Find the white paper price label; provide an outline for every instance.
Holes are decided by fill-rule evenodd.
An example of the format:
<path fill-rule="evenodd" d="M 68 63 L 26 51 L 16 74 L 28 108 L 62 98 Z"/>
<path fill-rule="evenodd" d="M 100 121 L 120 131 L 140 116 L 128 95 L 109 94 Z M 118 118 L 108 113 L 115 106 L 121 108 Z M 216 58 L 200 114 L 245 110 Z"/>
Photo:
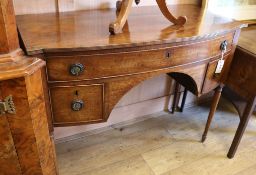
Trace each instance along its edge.
<path fill-rule="evenodd" d="M 225 61 L 223 59 L 219 60 L 215 71 L 216 74 L 222 73 L 221 72 L 224 66 Z"/>

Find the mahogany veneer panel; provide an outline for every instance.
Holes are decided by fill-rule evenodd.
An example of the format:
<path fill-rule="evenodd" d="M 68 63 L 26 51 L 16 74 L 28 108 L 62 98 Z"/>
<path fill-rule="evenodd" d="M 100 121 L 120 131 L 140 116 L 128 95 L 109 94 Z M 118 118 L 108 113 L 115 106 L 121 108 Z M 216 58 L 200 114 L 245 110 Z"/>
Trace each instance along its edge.
<path fill-rule="evenodd" d="M 188 46 L 186 45 L 171 47 L 147 50 L 133 51 L 129 52 L 109 53 L 89 55 L 63 56 L 53 56 L 47 57 L 47 63 L 48 81 L 67 81 L 76 80 L 95 79 L 139 73 L 160 69 L 187 64 L 194 62 L 199 61 L 205 58 L 213 57 L 220 54 L 220 46 L 223 41 L 227 40 L 229 44 L 227 51 L 230 51 L 232 45 L 234 33 L 229 33 L 224 36 L 219 37 L 213 40 L 199 42 Z M 82 63 L 85 67 L 85 71 L 81 75 L 77 76 L 72 76 L 69 71 L 70 66 L 76 63 Z"/>
<path fill-rule="evenodd" d="M 15 17 L 13 14 L 14 14 L 13 3 L 12 1 L 1 0 L 0 5 L 0 58 L 1 56 L 1 54 L 6 54 L 15 50 L 19 47 L 16 24 Z M 0 60 L 1 63 L 1 58 Z"/>
<path fill-rule="evenodd" d="M 103 116 L 104 86 L 102 85 L 90 85 L 84 86 L 80 85 L 82 86 L 68 86 L 60 87 L 56 86 L 51 88 L 51 99 L 54 124 L 62 123 L 69 124 L 70 124 L 78 122 L 92 122 L 101 121 L 103 120 Z M 73 100 L 83 100 L 84 104 L 84 107 L 79 111 L 73 111 L 71 107 L 71 104 Z"/>
<path fill-rule="evenodd" d="M 0 174 L 9 175 L 17 175 L 21 174 L 21 170 L 17 154 L 13 140 L 11 131 L 9 127 L 9 123 L 8 122 L 7 117 L 2 115 L 0 118 L 0 162 Z M 1 99 L 1 95 L 0 93 L 0 97 Z"/>
<path fill-rule="evenodd" d="M 16 109 L 16 114 L 6 114 L 8 121 L 10 130 L 12 134 L 13 140 L 17 154 L 21 171 L 21 174 L 56 174 L 55 153 L 54 146 L 49 131 L 44 98 L 41 75 L 41 70 L 39 69 L 31 75 L 24 77 L 9 80 L 1 81 L 0 86 L 0 91 L 2 92 L 2 96 L 12 95 Z"/>
<path fill-rule="evenodd" d="M 255 90 L 256 84 L 255 66 L 256 64 L 256 54 L 254 54 L 239 46 L 236 50 L 233 62 L 232 61 L 231 70 L 233 70 L 229 72 L 229 76 L 227 80 L 227 86 L 233 90 L 242 97 L 246 99 L 250 99 L 251 97 L 256 96 L 256 88 Z"/>

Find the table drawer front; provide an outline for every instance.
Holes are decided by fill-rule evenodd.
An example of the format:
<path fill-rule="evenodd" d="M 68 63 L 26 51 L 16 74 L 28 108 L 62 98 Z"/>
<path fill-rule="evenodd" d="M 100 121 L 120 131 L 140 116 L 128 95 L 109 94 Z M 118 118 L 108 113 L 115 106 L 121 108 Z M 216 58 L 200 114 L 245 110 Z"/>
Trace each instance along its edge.
<path fill-rule="evenodd" d="M 84 123 L 102 121 L 103 117 L 104 85 L 100 83 L 99 85 L 77 86 L 70 86 L 60 87 L 58 86 L 50 88 L 51 100 L 53 119 L 55 125 L 75 124 L 80 123 Z"/>
<path fill-rule="evenodd" d="M 112 77 L 132 74 L 156 70 L 170 67 L 175 66 L 182 65 L 194 62 L 214 56 L 220 53 L 220 45 L 223 41 L 227 40 L 229 44 L 227 49 L 230 49 L 233 37 L 233 32 L 224 36 L 216 39 L 193 44 L 161 49 L 153 50 L 146 50 L 138 52 L 112 53 L 113 54 L 82 56 L 67 56 L 51 57 L 47 58 L 47 62 L 48 78 L 49 81 L 61 81 L 84 80 Z M 73 73 L 77 71 L 77 74 Z"/>

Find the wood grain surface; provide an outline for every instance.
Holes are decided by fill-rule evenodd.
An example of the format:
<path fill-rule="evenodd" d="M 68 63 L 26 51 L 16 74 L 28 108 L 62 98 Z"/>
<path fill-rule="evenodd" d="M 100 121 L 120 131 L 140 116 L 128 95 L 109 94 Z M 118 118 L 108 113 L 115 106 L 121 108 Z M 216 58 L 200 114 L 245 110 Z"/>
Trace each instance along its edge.
<path fill-rule="evenodd" d="M 6 114 L 13 139 L 17 153 L 20 165 L 22 174 L 53 174 L 56 172 L 55 157 L 54 149 L 52 148 L 52 144 L 48 127 L 47 118 L 45 110 L 45 105 L 43 93 L 41 75 L 41 71 L 37 70 L 33 75 L 16 79 L 8 80 L 1 82 L 1 91 L 3 96 L 7 96 L 11 94 L 13 97 L 16 108 L 16 115 Z"/>
<path fill-rule="evenodd" d="M 12 134 L 11 132 L 7 118 L 5 115 L 1 115 L 0 118 L 0 138 L 1 136 L 0 143 L 0 174 L 3 175 L 17 175 L 21 174 L 21 170 L 17 154 L 13 140 Z M 1 90 L 0 93 L 0 99 L 2 98 L 1 95 Z M 1 87 L 1 82 L 0 85 Z"/>
<path fill-rule="evenodd" d="M 6 54 L 17 49 L 19 46 L 17 34 L 16 22 L 14 14 L 13 3 L 14 2 L 10 1 L 3 0 L 1 1 L 0 2 L 0 45 L 0 57 L 2 53 L 3 54 Z M 0 62 L 1 64 L 1 59 Z"/>
<path fill-rule="evenodd" d="M 201 96 L 203 87 L 204 83 L 209 86 L 202 92 L 206 93 L 214 89 L 221 82 L 213 78 L 214 74 L 215 64 L 210 71 L 208 64 L 219 59 L 221 55 L 220 45 L 225 41 L 228 43 L 225 55 L 227 58 L 226 71 L 227 71 L 235 49 L 239 31 L 241 27 L 246 26 L 242 24 L 244 23 L 222 18 L 206 12 L 199 7 L 194 5 L 177 5 L 168 7 L 173 10 L 176 16 L 186 15 L 189 22 L 182 27 L 169 25 L 159 12 L 157 7 L 145 7 L 138 9 L 134 8 L 122 33 L 114 36 L 108 34 L 108 24 L 115 16 L 115 10 L 104 11 L 97 10 L 69 12 L 61 13 L 57 15 L 52 13 L 33 15 L 25 15 L 17 16 L 18 26 L 24 46 L 29 55 L 36 55 L 41 54 L 40 57 L 46 61 L 49 90 L 51 95 L 52 114 L 55 126 L 76 125 L 107 121 L 112 110 L 123 96 L 134 87 L 145 80 L 166 73 L 182 73 L 188 75 L 193 83 L 196 95 Z M 78 87 L 94 85 L 97 84 L 104 84 L 104 101 L 95 94 L 102 96 L 101 92 L 95 93 L 89 93 L 81 97 L 89 101 L 88 103 L 90 108 L 96 108 L 95 111 L 91 109 L 79 111 L 77 115 L 70 110 L 70 105 L 76 98 L 73 91 Z M 75 76 L 70 74 L 70 70 L 73 65 L 78 63 L 84 66 L 84 71 Z M 101 105 L 95 105 L 95 103 L 99 104 L 103 103 L 103 110 Z M 211 79 L 216 83 L 208 83 Z M 70 91 L 68 88 L 57 88 L 60 87 L 70 87 Z M 85 94 L 86 90 L 79 89 Z M 66 94 L 68 98 L 62 99 Z M 93 107 L 89 105 L 94 103 Z M 150 24 L 154 21 L 154 25 Z M 63 101 L 65 105 L 61 105 Z M 103 116 L 98 115 L 103 113 Z"/>
<path fill-rule="evenodd" d="M 125 28 L 122 34 L 114 36 L 109 35 L 108 28 L 109 23 L 115 18 L 115 10 L 105 11 L 81 11 L 61 13 L 57 15 L 55 13 L 31 15 L 25 15 L 17 16 L 18 27 L 27 51 L 30 54 L 40 53 L 52 51 L 63 51 L 68 52 L 76 50 L 93 50 L 145 46 L 145 45 L 168 44 L 193 41 L 213 37 L 235 29 L 235 28 L 243 26 L 243 23 L 219 17 L 208 12 L 204 15 L 203 10 L 199 7 L 195 5 L 174 5 L 176 6 L 168 6 L 176 16 L 183 14 L 187 16 L 188 20 L 187 24 L 181 27 L 170 25 L 168 21 L 162 17 L 157 7 L 148 7 L 134 8 L 128 20 L 129 28 Z"/>
<path fill-rule="evenodd" d="M 256 54 L 256 46 L 255 42 L 256 30 L 256 25 L 251 25 L 248 27 L 243 29 L 240 36 L 238 44 L 239 46 L 240 47 L 254 54 L 255 56 Z"/>

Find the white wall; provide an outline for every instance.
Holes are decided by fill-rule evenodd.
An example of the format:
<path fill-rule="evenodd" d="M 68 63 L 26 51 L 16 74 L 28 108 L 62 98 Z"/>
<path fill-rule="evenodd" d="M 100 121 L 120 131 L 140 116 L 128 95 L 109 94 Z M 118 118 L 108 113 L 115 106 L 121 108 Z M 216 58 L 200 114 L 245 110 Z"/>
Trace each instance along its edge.
<path fill-rule="evenodd" d="M 17 15 L 21 14 L 42 13 L 51 12 L 55 12 L 57 9 L 62 12 L 63 11 L 84 10 L 88 9 L 109 8 L 114 8 L 116 3 L 116 0 L 13 0 L 14 2 L 15 11 Z M 166 0 L 168 4 L 198 4 L 202 1 L 198 0 Z M 155 0 L 141 0 L 140 6 L 156 5 L 156 4 Z"/>

